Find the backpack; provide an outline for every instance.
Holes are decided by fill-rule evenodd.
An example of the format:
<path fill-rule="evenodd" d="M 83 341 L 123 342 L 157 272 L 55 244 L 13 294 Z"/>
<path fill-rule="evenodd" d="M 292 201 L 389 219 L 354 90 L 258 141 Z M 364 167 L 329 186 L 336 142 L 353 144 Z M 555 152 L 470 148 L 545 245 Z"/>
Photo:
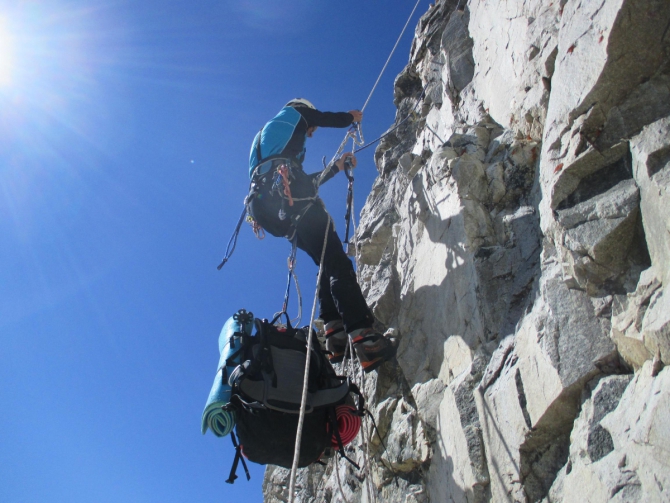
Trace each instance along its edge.
<path fill-rule="evenodd" d="M 243 464 L 248 480 L 249 476 L 244 459 L 260 464 L 272 464 L 291 469 L 292 465 L 303 385 L 309 327 L 293 328 L 288 319 L 285 327 L 276 326 L 273 321 L 255 319 L 256 334 L 239 333 L 241 345 L 235 358 L 239 363 L 230 374 L 231 395 L 230 402 L 224 409 L 234 413 L 238 442 L 231 431 L 231 438 L 236 452 L 228 483 L 232 484 L 237 477 L 235 473 L 239 462 Z M 358 469 L 356 464 L 344 454 L 343 442 L 338 429 L 338 406 L 345 404 L 351 406 L 348 413 L 362 416 L 364 408 L 363 398 L 357 387 L 346 378 L 337 375 L 321 348 L 313 330 L 306 408 L 302 430 L 298 467 L 304 467 L 318 461 L 328 449 L 335 448 Z M 358 408 L 354 408 L 354 395 L 358 396 Z"/>

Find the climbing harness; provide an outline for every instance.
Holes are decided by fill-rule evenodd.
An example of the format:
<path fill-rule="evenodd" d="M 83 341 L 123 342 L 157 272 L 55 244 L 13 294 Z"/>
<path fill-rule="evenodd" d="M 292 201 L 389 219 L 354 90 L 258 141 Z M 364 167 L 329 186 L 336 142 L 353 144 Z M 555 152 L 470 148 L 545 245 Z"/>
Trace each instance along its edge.
<path fill-rule="evenodd" d="M 416 111 L 427 90 L 428 83 L 423 89 L 410 113 L 394 126 L 376 139 L 364 144 L 362 131 L 359 123 L 355 123 L 347 133 L 344 140 L 338 149 L 330 164 L 326 165 L 324 157 L 323 162 L 324 168 L 314 184 L 317 190 L 332 167 L 334 160 L 338 158 L 346 145 L 347 141 L 351 138 L 355 144 L 360 146 L 352 151 L 355 154 L 377 143 L 396 130 L 410 118 Z M 216 269 L 220 270 L 230 258 L 235 249 L 240 228 L 245 216 L 251 225 L 255 235 L 259 239 L 266 237 L 261 226 L 255 221 L 251 215 L 247 216 L 249 203 L 256 194 L 252 191 L 245 199 L 243 213 L 228 244 L 224 258 Z M 293 198 L 290 191 L 290 169 L 288 166 L 286 177 L 281 174 L 281 186 L 285 190 L 281 194 L 288 198 L 290 207 L 292 201 L 302 201 L 307 200 L 316 201 L 318 195 L 307 198 Z M 349 188 L 347 196 L 347 207 L 350 200 L 353 208 L 353 176 L 347 175 L 350 184 L 351 200 L 349 196 Z M 296 219 L 300 218 L 311 206 L 307 205 Z M 347 209 L 347 215 L 353 215 L 353 211 Z M 260 167 L 263 163 L 256 167 L 256 171 Z M 271 162 L 271 159 L 264 162 Z"/>
<path fill-rule="evenodd" d="M 291 192 L 289 178 L 289 169 L 286 164 L 282 164 L 277 168 L 275 181 L 272 189 L 284 194 L 285 198 L 282 198 L 282 206 L 279 212 L 278 216 L 280 220 L 285 220 L 286 216 L 286 213 L 283 201 L 288 200 L 288 204 L 292 207 L 294 203 Z"/>

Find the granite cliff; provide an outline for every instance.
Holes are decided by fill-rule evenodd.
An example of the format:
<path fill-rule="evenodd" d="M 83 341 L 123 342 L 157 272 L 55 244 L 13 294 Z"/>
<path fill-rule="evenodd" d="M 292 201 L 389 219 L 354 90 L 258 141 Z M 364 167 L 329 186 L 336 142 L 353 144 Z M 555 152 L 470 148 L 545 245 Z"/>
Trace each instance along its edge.
<path fill-rule="evenodd" d="M 401 339 L 397 360 L 365 378 L 365 393 L 387 448 L 366 424 L 366 450 L 359 439 L 349 446 L 350 455 L 368 467 L 356 471 L 343 459 L 299 471 L 297 502 L 531 502 L 670 501 L 670 368 L 670 291 L 670 154 L 670 3 L 665 0 L 460 0 L 433 3 L 418 23 L 408 65 L 395 81 L 396 124 L 375 153 L 379 175 L 366 202 L 356 237 L 359 280 L 381 326 Z M 268 466 L 264 484 L 266 502 L 287 501 L 287 470 Z"/>

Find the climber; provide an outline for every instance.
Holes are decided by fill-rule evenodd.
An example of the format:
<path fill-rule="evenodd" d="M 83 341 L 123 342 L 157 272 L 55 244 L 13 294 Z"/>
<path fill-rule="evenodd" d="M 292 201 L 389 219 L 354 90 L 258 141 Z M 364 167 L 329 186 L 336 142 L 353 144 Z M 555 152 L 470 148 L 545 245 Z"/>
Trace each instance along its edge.
<path fill-rule="evenodd" d="M 308 254 L 318 266 L 320 262 L 326 227 L 328 232 L 322 276 L 319 287 L 320 317 L 325 323 L 327 349 L 331 363 L 342 362 L 348 344 L 347 333 L 351 339 L 356 355 L 364 371 L 370 372 L 395 355 L 397 344 L 373 330 L 374 318 L 358 285 L 351 260 L 347 257 L 324 204 L 318 196 L 318 186 L 349 166 L 354 167 L 357 161 L 352 153 L 345 154 L 322 172 L 306 175 L 302 166 L 305 154 L 305 141 L 312 136 L 318 127 L 331 127 L 344 128 L 362 120 L 363 113 L 356 110 L 335 113 L 318 111 L 307 99 L 298 98 L 288 102 L 273 119 L 269 121 L 255 137 L 250 150 L 250 166 L 251 190 L 247 200 L 251 217 L 271 235 L 297 240 L 297 246 Z"/>

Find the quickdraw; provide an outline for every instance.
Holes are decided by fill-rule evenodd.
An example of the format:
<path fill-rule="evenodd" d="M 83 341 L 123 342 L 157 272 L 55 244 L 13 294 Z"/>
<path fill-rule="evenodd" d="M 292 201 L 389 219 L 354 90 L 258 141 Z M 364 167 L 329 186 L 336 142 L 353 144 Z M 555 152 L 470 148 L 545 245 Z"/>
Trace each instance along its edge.
<path fill-rule="evenodd" d="M 263 240 L 265 237 L 265 232 L 261 225 L 254 219 L 254 217 L 248 214 L 245 220 L 250 224 L 255 235 L 258 240 Z"/>

